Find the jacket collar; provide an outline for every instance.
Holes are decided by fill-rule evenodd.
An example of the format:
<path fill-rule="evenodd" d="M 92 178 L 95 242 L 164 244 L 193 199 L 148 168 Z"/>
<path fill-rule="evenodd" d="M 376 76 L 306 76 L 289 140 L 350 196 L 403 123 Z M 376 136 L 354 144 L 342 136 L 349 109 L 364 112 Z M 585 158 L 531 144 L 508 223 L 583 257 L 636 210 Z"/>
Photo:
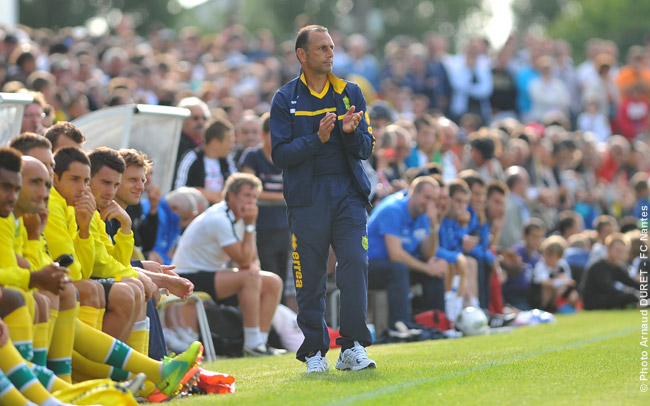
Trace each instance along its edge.
<path fill-rule="evenodd" d="M 328 75 L 328 79 L 330 84 L 333 88 L 336 93 L 341 94 L 344 90 L 347 84 L 345 80 L 340 79 L 330 72 Z M 300 81 L 308 87 L 305 77 L 303 72 L 301 70 L 300 77 Z"/>

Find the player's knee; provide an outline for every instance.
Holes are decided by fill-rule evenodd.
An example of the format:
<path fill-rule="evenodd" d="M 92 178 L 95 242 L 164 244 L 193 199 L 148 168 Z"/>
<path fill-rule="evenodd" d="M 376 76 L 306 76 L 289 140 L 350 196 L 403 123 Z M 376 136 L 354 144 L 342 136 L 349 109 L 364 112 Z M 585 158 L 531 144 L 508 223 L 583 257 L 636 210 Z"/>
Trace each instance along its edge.
<path fill-rule="evenodd" d="M 21 292 L 11 289 L 5 288 L 1 288 L 2 294 L 0 300 L 0 317 L 4 317 L 20 307 L 25 306 L 25 300 Z"/>
<path fill-rule="evenodd" d="M 77 291 L 73 284 L 66 284 L 63 290 L 59 295 L 59 310 L 66 310 L 74 308 L 76 306 L 77 296 Z"/>
<path fill-rule="evenodd" d="M 136 303 L 134 291 L 131 287 L 125 284 L 116 283 L 112 287 L 109 294 L 109 310 L 115 312 L 119 313 L 125 316 L 130 316 L 133 312 Z"/>
<path fill-rule="evenodd" d="M 261 273 L 255 272 L 245 272 L 245 285 L 248 287 L 252 287 L 261 288 L 262 284 L 262 277 Z"/>
<path fill-rule="evenodd" d="M 50 307 L 50 303 L 48 298 L 44 295 L 34 291 L 33 295 L 38 316 L 36 321 L 39 323 L 43 323 L 49 321 Z"/>
<path fill-rule="evenodd" d="M 471 271 L 477 271 L 478 267 L 478 263 L 475 258 L 474 258 L 470 256 L 465 256 L 466 261 L 467 265 L 466 265 L 468 270 Z"/>
<path fill-rule="evenodd" d="M 467 272 L 467 260 L 465 256 L 461 254 L 461 255 L 458 256 L 456 264 L 456 270 L 457 274 L 461 276 L 465 276 Z"/>
<path fill-rule="evenodd" d="M 88 306 L 96 308 L 101 308 L 100 296 L 99 294 L 98 287 L 102 289 L 101 293 L 101 297 L 105 296 L 104 295 L 103 288 L 99 283 L 89 280 L 79 280 L 74 283 L 76 289 L 78 293 L 79 301 L 82 306 Z"/>
<path fill-rule="evenodd" d="M 281 278 L 277 275 L 273 273 L 268 272 L 263 274 L 262 279 L 263 277 L 263 286 L 270 291 L 275 292 L 281 292 L 283 288 L 283 283 Z"/>
<path fill-rule="evenodd" d="M 136 279 L 130 278 L 125 283 L 133 290 L 134 296 L 136 301 L 144 301 L 145 293 L 144 286 L 142 282 Z"/>

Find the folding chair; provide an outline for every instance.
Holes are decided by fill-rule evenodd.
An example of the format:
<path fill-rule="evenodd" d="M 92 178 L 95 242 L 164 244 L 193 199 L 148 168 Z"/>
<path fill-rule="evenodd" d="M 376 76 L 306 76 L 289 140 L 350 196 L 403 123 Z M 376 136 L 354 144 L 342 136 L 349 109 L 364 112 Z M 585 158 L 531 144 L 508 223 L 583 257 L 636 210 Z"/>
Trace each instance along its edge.
<path fill-rule="evenodd" d="M 195 292 L 183 302 L 179 297 L 171 295 L 161 299 L 158 309 L 161 320 L 164 320 L 164 314 L 168 307 L 173 305 L 194 303 L 196 308 L 198 325 L 203 343 L 204 347 L 204 359 L 208 362 L 216 361 L 216 354 L 209 325 L 204 306 L 204 300 L 212 300 L 208 293 L 202 292 Z"/>

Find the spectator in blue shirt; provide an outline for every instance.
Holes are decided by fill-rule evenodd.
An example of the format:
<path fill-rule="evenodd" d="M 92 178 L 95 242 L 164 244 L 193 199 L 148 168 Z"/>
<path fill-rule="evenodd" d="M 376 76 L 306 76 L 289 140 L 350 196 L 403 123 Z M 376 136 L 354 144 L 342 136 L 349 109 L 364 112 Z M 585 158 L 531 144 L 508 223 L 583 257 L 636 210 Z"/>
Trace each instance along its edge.
<path fill-rule="evenodd" d="M 543 222 L 537 218 L 531 218 L 524 224 L 523 231 L 523 240 L 513 246 L 511 250 L 503 253 L 503 260 L 501 264 L 502 268 L 507 272 L 507 279 L 502 286 L 502 290 L 505 302 L 521 310 L 530 310 L 530 305 L 528 302 L 528 292 L 532 279 L 532 272 L 540 257 L 539 250 L 544 239 L 545 232 L 546 228 Z"/>
<path fill-rule="evenodd" d="M 445 294 L 445 311 L 449 319 L 454 321 L 464 306 L 469 304 L 473 301 L 472 294 L 469 279 L 477 279 L 477 264 L 475 260 L 467 255 L 476 245 L 477 238 L 467 238 L 467 227 L 471 217 L 468 208 L 470 193 L 468 186 L 463 180 L 457 179 L 448 185 L 450 199 L 450 206 L 448 212 L 441 222 L 439 234 L 439 247 L 435 255 L 450 264 L 450 269 L 446 279 Z M 453 283 L 458 274 L 458 284 Z"/>
<path fill-rule="evenodd" d="M 411 321 L 411 308 L 409 300 L 409 289 L 410 285 L 409 270 L 432 277 L 443 278 L 447 268 L 446 262 L 433 257 L 438 245 L 438 215 L 435 203 L 440 192 L 440 188 L 436 180 L 429 176 L 416 178 L 410 186 L 407 194 L 399 192 L 382 201 L 372 213 L 368 222 L 369 256 L 369 288 L 374 289 L 387 289 L 389 303 L 389 334 L 403 338 L 410 332 L 403 326 L 408 326 Z"/>
<path fill-rule="evenodd" d="M 458 175 L 466 182 L 470 189 L 470 202 L 468 210 L 471 216 L 467 229 L 467 234 L 463 242 L 465 248 L 470 250 L 468 254 L 477 261 L 478 271 L 478 277 L 474 280 L 469 280 L 472 290 L 472 294 L 479 298 L 479 302 L 482 308 L 488 308 L 490 282 L 490 276 L 494 267 L 494 254 L 490 251 L 491 239 L 491 223 L 487 217 L 486 208 L 486 185 L 482 178 L 477 172 L 470 170 L 465 170 Z"/>

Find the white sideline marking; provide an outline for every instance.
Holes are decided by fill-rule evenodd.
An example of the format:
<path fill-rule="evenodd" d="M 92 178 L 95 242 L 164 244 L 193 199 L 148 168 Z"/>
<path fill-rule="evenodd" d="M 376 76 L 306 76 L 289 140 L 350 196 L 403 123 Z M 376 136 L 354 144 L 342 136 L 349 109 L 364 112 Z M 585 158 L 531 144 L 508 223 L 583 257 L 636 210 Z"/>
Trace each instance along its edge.
<path fill-rule="evenodd" d="M 391 393 L 435 382 L 438 382 L 464 375 L 485 370 L 486 369 L 539 356 L 551 352 L 566 350 L 634 332 L 637 328 L 629 328 L 601 336 L 579 341 L 562 346 L 552 347 L 530 353 L 525 353 L 505 360 L 489 362 L 473 367 L 438 376 L 424 378 L 391 385 L 369 392 L 348 396 L 342 401 L 326 403 L 326 405 L 336 406 L 353 404 L 381 397 Z"/>

